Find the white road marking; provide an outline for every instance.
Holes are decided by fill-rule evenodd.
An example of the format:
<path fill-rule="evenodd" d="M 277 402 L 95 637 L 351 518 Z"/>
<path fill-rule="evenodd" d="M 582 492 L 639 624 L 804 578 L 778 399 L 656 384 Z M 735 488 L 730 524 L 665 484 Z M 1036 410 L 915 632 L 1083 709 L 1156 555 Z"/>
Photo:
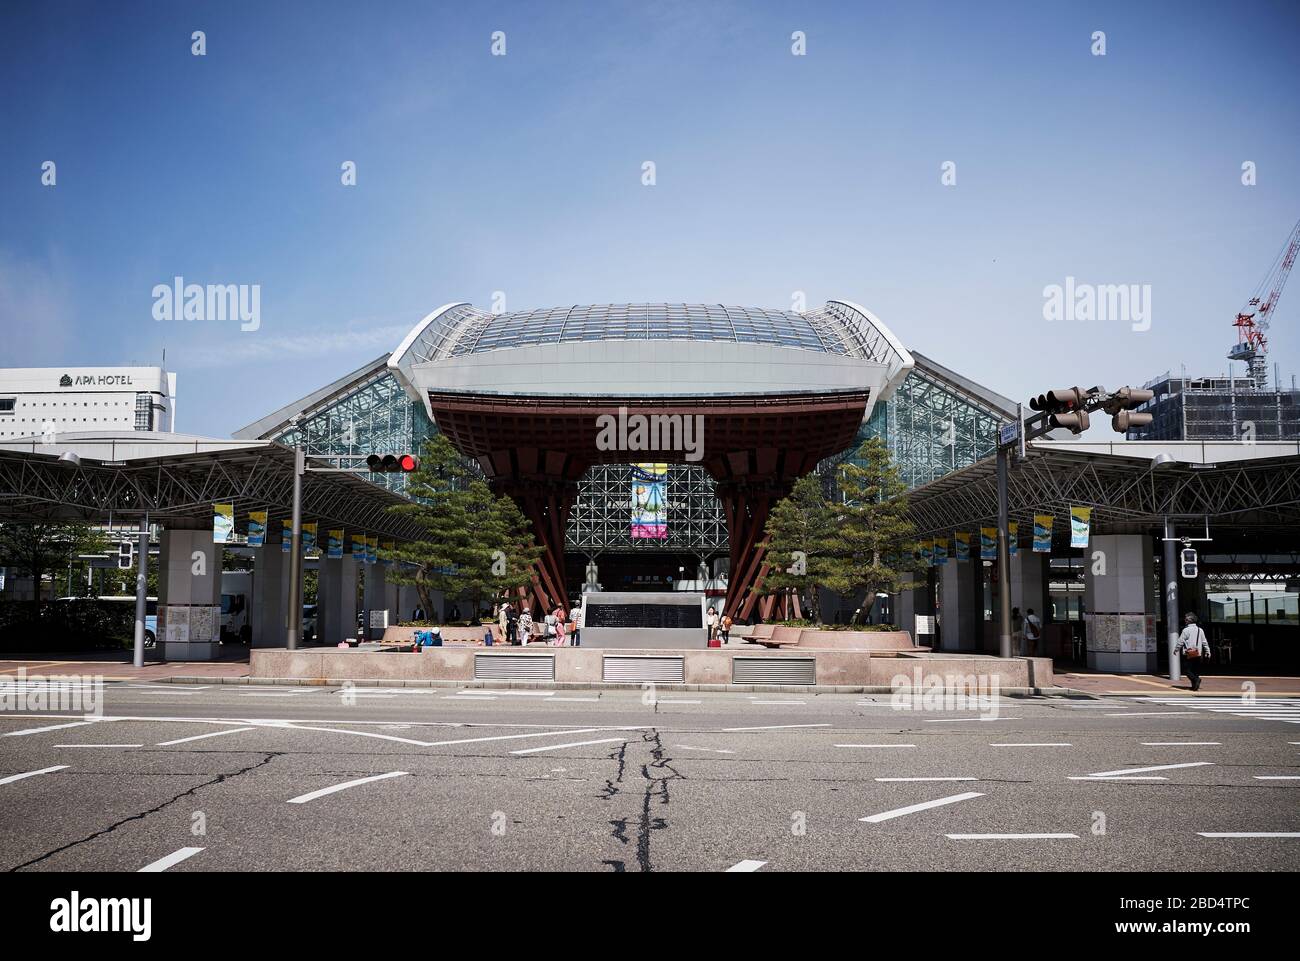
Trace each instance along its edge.
<path fill-rule="evenodd" d="M 147 694 L 181 695 L 186 696 L 195 695 L 202 692 L 201 690 L 177 689 L 148 689 L 141 692 Z"/>
<path fill-rule="evenodd" d="M 1078 839 L 1079 835 L 1071 833 L 1025 833 L 1023 834 L 945 834 L 947 838 L 957 840 L 1008 840 L 1031 839 Z"/>
<path fill-rule="evenodd" d="M 479 690 L 490 690 L 493 695 L 506 696 L 537 697 L 543 697 L 550 698 L 555 696 L 556 691 L 521 691 L 489 689 L 462 689 L 457 693 L 468 694 L 472 694 Z"/>
<path fill-rule="evenodd" d="M 115 744 L 101 743 L 93 744 L 84 743 L 80 744 L 57 744 L 53 746 L 56 748 L 136 748 L 143 747 L 143 744 Z"/>
<path fill-rule="evenodd" d="M 743 860 L 732 866 L 726 869 L 725 873 L 747 873 L 754 872 L 768 863 L 767 861 L 751 860 Z"/>
<path fill-rule="evenodd" d="M 1287 781 L 1300 780 L 1300 776 L 1255 776 L 1255 779 L 1273 781 Z"/>
<path fill-rule="evenodd" d="M 712 749 L 681 744 L 680 744 L 673 746 L 679 749 L 693 750 L 725 754 L 734 754 L 736 751 L 724 749 Z"/>
<path fill-rule="evenodd" d="M 253 691 L 251 692 L 239 692 L 238 696 L 245 697 L 296 697 L 309 692 L 269 692 Z"/>
<path fill-rule="evenodd" d="M 805 705 L 806 702 L 799 700 L 765 700 L 751 699 L 751 703 L 755 705 Z"/>
<path fill-rule="evenodd" d="M 1191 711 L 1185 712 L 1128 712 L 1107 714 L 1106 716 L 1117 717 L 1135 717 L 1158 716 L 1184 716 L 1196 713 Z"/>
<path fill-rule="evenodd" d="M 1115 705 L 1103 703 L 1090 703 L 1088 704 L 1079 704 L 1065 705 L 1066 707 L 1074 709 L 1103 709 L 1112 707 Z"/>
<path fill-rule="evenodd" d="M 213 732 L 176 739 L 162 742 L 158 742 L 156 746 L 167 746 L 231 734 L 254 730 L 256 728 L 250 727 L 237 728 Z"/>
<path fill-rule="evenodd" d="M 521 755 L 568 748 L 615 742 L 626 742 L 626 737 L 611 738 L 544 746 L 526 749 L 513 750 L 509 753 L 516 755 Z"/>
<path fill-rule="evenodd" d="M 66 769 L 70 765 L 57 765 L 37 770 L 8 776 L 0 778 L 0 785 L 9 784 L 30 777 Z"/>
<path fill-rule="evenodd" d="M 688 704 L 697 705 L 703 703 L 699 700 L 674 700 L 659 698 L 661 699 L 657 699 L 657 703 L 666 704 Z"/>
<path fill-rule="evenodd" d="M 442 699 L 465 701 L 493 701 L 497 699 L 493 696 L 482 696 L 460 695 L 449 695 Z"/>
<path fill-rule="evenodd" d="M 941 723 L 963 721 L 988 721 L 1011 720 L 1023 719 L 1019 717 L 1007 717 L 1003 716 L 995 717 L 982 716 L 980 717 L 948 718 L 938 719 L 925 719 L 924 723 Z"/>
<path fill-rule="evenodd" d="M 433 742 L 424 742 L 424 746 L 443 746 L 504 740 L 554 736 L 581 733 L 604 732 L 622 730 L 641 730 L 641 727 L 607 727 L 585 729 L 570 729 L 555 731 L 533 732 L 522 734 L 488 736 Z"/>
<path fill-rule="evenodd" d="M 1144 746 L 1221 746 L 1221 742 L 1140 742 Z"/>
<path fill-rule="evenodd" d="M 832 745 L 836 748 L 915 748 L 915 744 L 900 744 L 838 744 Z"/>
<path fill-rule="evenodd" d="M 1143 774 L 1154 771 L 1187 768 L 1201 766 L 1213 766 L 1213 762 L 1187 762 L 1183 763 L 1134 768 L 1103 772 L 1095 772 L 1086 776 L 1090 778 L 1106 778 L 1116 776 Z"/>
<path fill-rule="evenodd" d="M 875 781 L 884 783 L 901 782 L 942 782 L 975 781 L 980 779 L 975 777 L 956 776 L 952 777 L 883 777 L 875 778 Z"/>
<path fill-rule="evenodd" d="M 1060 742 L 997 742 L 988 744 L 989 746 L 1000 747 L 1072 747 L 1072 743 Z"/>
<path fill-rule="evenodd" d="M 1169 779 L 1162 776 L 1155 776 L 1147 775 L 1145 776 L 1110 776 L 1106 777 L 1086 776 L 1070 776 L 1068 780 L 1109 781 L 1165 781 Z"/>
<path fill-rule="evenodd" d="M 121 686 L 127 688 L 145 690 L 165 690 L 180 687 L 180 685 L 171 684 L 155 685 L 136 683 L 128 683 Z M 198 686 L 184 685 L 185 688 L 197 691 L 202 691 L 210 689 L 211 685 Z"/>
<path fill-rule="evenodd" d="M 94 724 L 101 722 L 100 718 L 78 721 L 70 723 L 22 730 L 5 733 L 3 736 L 7 737 L 22 736 Z"/>
<path fill-rule="evenodd" d="M 409 772 L 395 771 L 383 774 L 352 780 L 314 791 L 291 799 L 286 803 L 303 804 L 318 798 L 364 784 L 407 775 Z"/>
<path fill-rule="evenodd" d="M 1198 832 L 1199 836 L 1210 838 L 1300 838 L 1300 832 Z"/>
<path fill-rule="evenodd" d="M 983 794 L 975 792 L 967 792 L 961 794 L 916 804 L 861 818 L 858 821 L 872 823 L 878 823 L 898 817 L 983 796 Z"/>
<path fill-rule="evenodd" d="M 577 702 L 590 703 L 597 702 L 601 699 L 597 697 L 555 697 L 549 702 Z"/>
<path fill-rule="evenodd" d="M 205 849 L 201 847 L 184 847 L 140 869 L 138 873 L 162 873 L 172 866 L 193 856 Z"/>
<path fill-rule="evenodd" d="M 776 725 L 753 727 L 742 727 L 721 729 L 724 732 L 739 732 L 783 729 L 798 728 L 809 728 L 830 727 L 830 723 L 819 723 L 817 724 L 798 724 Z"/>

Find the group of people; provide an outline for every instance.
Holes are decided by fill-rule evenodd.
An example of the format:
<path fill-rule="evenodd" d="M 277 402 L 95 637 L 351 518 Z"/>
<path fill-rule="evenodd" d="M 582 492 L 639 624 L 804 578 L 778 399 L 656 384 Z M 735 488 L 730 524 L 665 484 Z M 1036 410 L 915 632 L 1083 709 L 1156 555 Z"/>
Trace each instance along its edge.
<path fill-rule="evenodd" d="M 1042 634 L 1042 622 L 1032 608 L 1027 610 L 1026 614 L 1022 616 L 1018 607 L 1013 607 L 1011 614 L 1013 641 L 1019 656 L 1035 656 L 1039 639 Z"/>
<path fill-rule="evenodd" d="M 580 635 L 583 619 L 583 607 L 576 603 L 567 613 L 562 605 L 558 604 L 538 622 L 534 621 L 530 609 L 505 601 L 498 610 L 497 623 L 501 638 L 506 644 L 514 646 L 527 646 L 533 639 L 536 630 L 540 642 L 554 646 L 580 646 Z M 492 632 L 489 627 L 486 640 L 491 645 Z"/>
<path fill-rule="evenodd" d="M 727 613 L 719 613 L 712 605 L 708 610 L 706 619 L 708 630 L 708 638 L 711 644 L 716 640 L 720 645 L 728 643 L 730 630 L 733 624 L 733 619 Z"/>

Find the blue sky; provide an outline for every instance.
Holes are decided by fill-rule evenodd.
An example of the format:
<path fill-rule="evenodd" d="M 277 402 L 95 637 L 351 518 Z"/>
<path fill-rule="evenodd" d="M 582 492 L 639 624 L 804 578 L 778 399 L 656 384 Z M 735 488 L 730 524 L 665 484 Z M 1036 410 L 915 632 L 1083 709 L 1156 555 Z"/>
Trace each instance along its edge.
<path fill-rule="evenodd" d="M 788 307 L 799 290 L 811 305 L 842 297 L 869 307 L 909 346 L 1017 400 L 1052 386 L 1140 383 L 1168 369 L 1224 373 L 1234 317 L 1300 216 L 1299 7 L 1297 3 L 515 3 L 8 3 L 0 13 L 0 366 L 157 364 L 163 352 L 179 377 L 179 429 L 222 436 L 384 352 L 430 309 L 460 299 L 486 306 L 503 290 L 508 309 L 614 301 L 699 302 Z M 261 329 L 242 333 L 233 321 L 155 321 L 151 289 L 179 274 L 194 284 L 261 284 Z M 1044 287 L 1070 276 L 1085 284 L 1151 284 L 1151 329 L 1136 332 L 1127 321 L 1044 321 Z M 1300 375 L 1300 279 L 1294 280 L 1271 327 L 1272 360 Z M 505 31 L 507 56 L 490 55 L 492 31 Z M 340 184 L 342 162 L 357 163 L 357 186 Z M 191 55 L 192 31 L 206 32 L 207 56 Z M 41 164 L 57 163 L 57 186 L 41 185 Z M 806 33 L 807 55 L 791 55 L 793 31 Z M 1090 54 L 1095 30 L 1106 32 L 1106 56 Z M 1257 185 L 1242 186 L 1242 162 L 1256 164 Z M 943 162 L 956 163 L 956 186 L 941 184 Z M 640 182 L 645 160 L 657 164 L 655 186 Z"/>

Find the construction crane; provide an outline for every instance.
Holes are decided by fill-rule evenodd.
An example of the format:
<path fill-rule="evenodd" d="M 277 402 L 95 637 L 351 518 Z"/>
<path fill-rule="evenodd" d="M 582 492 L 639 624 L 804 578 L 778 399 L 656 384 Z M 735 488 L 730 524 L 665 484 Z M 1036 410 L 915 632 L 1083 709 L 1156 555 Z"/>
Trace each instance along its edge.
<path fill-rule="evenodd" d="M 1268 386 L 1267 357 L 1267 333 L 1273 312 L 1300 250 L 1300 222 L 1296 223 L 1278 256 L 1246 305 L 1237 315 L 1233 324 L 1238 330 L 1238 341 L 1227 355 L 1229 360 L 1239 360 L 1246 363 L 1252 384 L 1257 390 Z"/>

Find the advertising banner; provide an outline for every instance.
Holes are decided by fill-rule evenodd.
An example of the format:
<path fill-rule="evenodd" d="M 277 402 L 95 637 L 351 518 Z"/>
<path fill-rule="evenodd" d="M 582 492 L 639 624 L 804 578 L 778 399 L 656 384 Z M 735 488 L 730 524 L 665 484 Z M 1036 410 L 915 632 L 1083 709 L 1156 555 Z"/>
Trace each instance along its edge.
<path fill-rule="evenodd" d="M 1076 507 L 1072 506 L 1070 510 L 1071 516 L 1071 547 L 1080 548 L 1086 548 L 1089 544 L 1091 507 Z"/>
<path fill-rule="evenodd" d="M 935 538 L 934 545 L 933 562 L 935 566 L 939 566 L 946 565 L 948 559 L 949 547 L 947 538 Z"/>
<path fill-rule="evenodd" d="M 632 539 L 667 539 L 667 481 L 668 465 L 664 463 L 642 463 L 631 465 L 631 523 L 630 534 Z"/>
<path fill-rule="evenodd" d="M 292 532 L 292 521 L 289 517 L 282 520 L 282 534 L 281 547 L 282 553 L 287 554 L 291 552 Z"/>
<path fill-rule="evenodd" d="M 1034 514 L 1033 552 L 1050 553 L 1052 548 L 1052 534 L 1054 522 L 1054 515 Z"/>
<path fill-rule="evenodd" d="M 1010 521 L 1008 523 L 1009 540 L 1008 547 L 1009 556 L 1016 556 L 1018 549 L 1018 522 Z"/>
<path fill-rule="evenodd" d="M 971 535 L 967 532 L 954 532 L 955 548 L 955 558 L 957 562 L 966 562 L 970 560 L 970 543 Z"/>
<path fill-rule="evenodd" d="M 264 547 L 268 511 L 254 511 L 249 513 L 248 536 L 248 547 Z"/>
<path fill-rule="evenodd" d="M 997 537 L 998 533 L 996 527 L 980 527 L 980 556 L 982 560 L 996 560 L 997 556 Z"/>
<path fill-rule="evenodd" d="M 302 554 L 304 557 L 316 553 L 317 529 L 317 523 L 304 523 L 301 525 L 302 537 Z"/>
<path fill-rule="evenodd" d="M 221 544 L 230 542 L 234 527 L 234 504 L 214 504 L 214 520 L 213 535 L 214 543 Z"/>
<path fill-rule="evenodd" d="M 337 559 L 342 558 L 344 538 L 344 531 L 341 529 L 332 529 L 328 531 L 327 548 L 327 555 L 329 559 Z"/>

